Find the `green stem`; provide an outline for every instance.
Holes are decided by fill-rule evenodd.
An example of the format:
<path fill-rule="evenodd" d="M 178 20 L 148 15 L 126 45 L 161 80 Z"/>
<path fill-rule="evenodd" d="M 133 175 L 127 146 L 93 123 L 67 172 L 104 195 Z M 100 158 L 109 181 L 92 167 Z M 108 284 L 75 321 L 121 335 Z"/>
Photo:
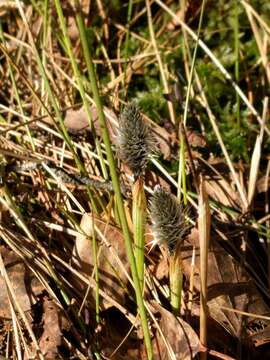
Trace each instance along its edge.
<path fill-rule="evenodd" d="M 181 300 L 182 287 L 183 279 L 183 275 L 181 265 L 181 254 L 179 249 L 174 252 L 175 253 L 170 256 L 169 263 L 170 288 L 170 301 L 172 309 L 173 312 L 175 316 L 180 316 Z"/>
<path fill-rule="evenodd" d="M 148 326 L 146 313 L 143 300 L 141 288 L 132 247 L 132 243 L 124 208 L 120 185 L 119 181 L 119 177 L 110 143 L 110 139 L 102 104 L 99 94 L 95 72 L 90 49 L 88 48 L 88 71 L 94 100 L 96 105 L 100 126 L 102 136 L 105 147 L 110 170 L 111 177 L 116 199 L 118 211 L 124 238 L 125 240 L 125 245 L 134 283 L 137 303 L 141 319 L 143 329 L 146 348 L 147 349 L 148 359 L 153 359 L 152 347 L 150 334 Z M 56 4 L 60 1 L 55 0 Z"/>
<path fill-rule="evenodd" d="M 143 177 L 139 177 L 133 186 L 133 193 L 132 200 L 133 198 L 132 210 L 132 214 L 134 230 L 135 257 L 138 274 L 142 291 L 143 293 L 144 283 L 144 258 L 145 236 L 146 210 L 147 206 L 144 188 L 144 182 Z"/>
<path fill-rule="evenodd" d="M 108 180 L 108 175 L 106 167 L 104 161 L 99 140 L 95 134 L 89 102 L 86 97 L 85 89 L 84 89 L 82 77 L 80 72 L 75 58 L 72 49 L 71 41 L 70 41 L 66 24 L 62 9 L 61 7 L 60 0 L 55 0 L 55 4 L 60 24 L 64 39 L 64 43 L 69 57 L 71 62 L 72 67 L 83 103 L 84 108 L 86 112 L 90 127 L 94 135 L 95 142 L 96 148 L 98 153 L 103 174 L 104 178 Z M 78 5 L 78 10 L 76 13 L 76 18 L 78 25 L 81 40 L 83 45 L 87 39 L 85 34 L 83 21 L 80 10 Z"/>

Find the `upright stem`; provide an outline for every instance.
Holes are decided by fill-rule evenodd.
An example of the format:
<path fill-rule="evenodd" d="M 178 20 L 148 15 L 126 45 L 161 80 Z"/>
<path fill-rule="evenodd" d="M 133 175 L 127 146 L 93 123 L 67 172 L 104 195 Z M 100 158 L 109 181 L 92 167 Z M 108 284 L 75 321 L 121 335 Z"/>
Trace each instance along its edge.
<path fill-rule="evenodd" d="M 119 176 L 117 170 L 110 142 L 109 134 L 103 109 L 100 97 L 93 63 L 90 48 L 88 48 L 88 54 L 89 58 L 88 67 L 88 71 L 94 100 L 96 105 L 100 126 L 102 136 L 105 147 L 111 175 L 113 187 L 115 193 L 118 212 L 125 242 L 126 249 L 134 283 L 137 303 L 141 319 L 144 334 L 144 338 L 147 351 L 148 359 L 153 359 L 152 347 L 150 334 L 148 326 L 146 313 L 143 300 L 141 288 L 132 247 L 132 242 L 125 213 L 119 180 Z"/>
<path fill-rule="evenodd" d="M 144 257 L 145 235 L 146 211 L 147 206 L 144 188 L 144 181 L 142 176 L 140 176 L 133 186 L 133 195 L 132 197 L 133 201 L 132 208 L 132 212 L 134 231 L 135 256 L 136 264 L 142 292 L 143 292 L 144 282 Z"/>
<path fill-rule="evenodd" d="M 200 244 L 200 280 L 201 278 L 200 287 L 200 340 L 203 346 L 207 346 L 207 311 L 208 313 L 207 304 L 207 286 L 208 264 L 208 251 L 210 236 L 210 231 L 211 221 L 209 203 L 208 199 L 208 195 L 206 192 L 203 178 L 201 176 L 200 181 L 199 206 L 198 209 L 199 214 L 198 219 L 199 240 Z M 207 356 L 206 352 L 201 352 L 200 357 L 201 360 L 206 360 Z"/>
<path fill-rule="evenodd" d="M 178 247 L 173 254 L 171 254 L 169 261 L 169 266 L 170 288 L 170 301 L 172 309 L 173 312 L 175 316 L 180 316 L 181 301 L 182 287 L 183 281 L 182 262 L 181 257 L 180 246 L 178 246 Z"/>
<path fill-rule="evenodd" d="M 235 54 L 235 80 L 237 84 L 239 81 L 239 24 L 238 7 L 239 5 L 237 1 L 235 0 L 234 8 L 235 14 L 234 30 L 235 46 L 234 50 Z M 241 123 L 240 114 L 240 98 L 238 93 L 236 93 L 236 112 L 237 126 L 239 130 L 240 128 L 240 121 Z"/>
<path fill-rule="evenodd" d="M 187 117 L 189 105 L 190 96 L 193 77 L 194 70 L 195 68 L 195 64 L 197 53 L 199 39 L 204 12 L 205 0 L 203 0 L 200 15 L 197 37 L 193 54 L 191 67 L 190 74 L 187 91 L 185 105 L 183 119 L 183 123 L 185 127 L 187 122 Z M 178 199 L 181 200 L 181 181 L 182 179 L 183 198 L 185 206 L 187 203 L 187 197 L 186 180 L 185 161 L 184 140 L 182 136 L 180 136 L 180 149 L 179 160 L 178 183 Z M 179 134 L 181 133 L 179 130 Z"/>
<path fill-rule="evenodd" d="M 129 0 L 128 6 L 127 23 L 127 30 L 125 39 L 124 56 L 124 60 L 125 60 L 124 65 L 124 69 L 123 86 L 126 94 L 126 89 L 125 85 L 126 79 L 126 75 L 127 63 L 129 52 L 129 47 L 130 29 L 130 24 L 132 12 L 133 4 L 133 0 Z"/>

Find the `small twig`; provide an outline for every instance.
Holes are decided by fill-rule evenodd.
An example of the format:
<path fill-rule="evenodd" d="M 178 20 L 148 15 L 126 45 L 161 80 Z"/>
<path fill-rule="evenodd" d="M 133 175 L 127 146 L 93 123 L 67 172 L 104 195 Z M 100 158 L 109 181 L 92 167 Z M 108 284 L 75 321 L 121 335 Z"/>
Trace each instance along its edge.
<path fill-rule="evenodd" d="M 10 171 L 21 172 L 36 170 L 45 167 L 42 165 L 47 165 L 57 177 L 59 177 L 64 183 L 71 184 L 77 186 L 86 185 L 94 188 L 98 190 L 103 190 L 111 192 L 113 191 L 112 181 L 101 181 L 90 178 L 81 174 L 71 174 L 62 168 L 55 165 L 52 162 L 44 160 L 32 160 L 34 161 L 29 161 L 19 164 L 10 165 L 6 165 L 6 169 Z M 123 196 L 129 197 L 129 192 L 125 185 L 121 182 L 121 191 Z"/>

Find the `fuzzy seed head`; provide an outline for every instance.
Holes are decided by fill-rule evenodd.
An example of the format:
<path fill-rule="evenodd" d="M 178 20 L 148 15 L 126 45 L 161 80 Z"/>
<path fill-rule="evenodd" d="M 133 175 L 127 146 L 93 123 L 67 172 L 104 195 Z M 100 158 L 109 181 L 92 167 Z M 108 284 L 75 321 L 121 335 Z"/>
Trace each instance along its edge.
<path fill-rule="evenodd" d="M 146 166 L 150 156 L 156 150 L 156 143 L 153 135 L 151 132 L 150 128 L 144 121 L 136 103 L 132 102 L 127 104 L 120 116 L 119 123 L 118 146 L 118 150 L 121 160 L 127 164 L 133 173 L 135 178 L 141 175 Z"/>
<path fill-rule="evenodd" d="M 152 222 L 152 226 L 155 239 L 154 241 L 160 245 L 162 244 L 166 245 L 170 253 L 174 252 L 178 243 L 183 240 L 188 233 L 190 228 L 185 218 L 186 211 L 182 207 L 177 200 L 175 196 L 166 191 L 160 186 L 156 186 L 154 192 L 150 201 L 150 214 Z"/>

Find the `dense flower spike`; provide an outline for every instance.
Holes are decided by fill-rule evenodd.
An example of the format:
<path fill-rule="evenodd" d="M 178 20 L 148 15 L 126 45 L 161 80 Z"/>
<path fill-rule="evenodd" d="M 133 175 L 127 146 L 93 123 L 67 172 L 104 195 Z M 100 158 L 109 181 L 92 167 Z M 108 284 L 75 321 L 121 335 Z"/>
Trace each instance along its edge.
<path fill-rule="evenodd" d="M 135 179 L 142 173 L 146 166 L 150 156 L 156 150 L 156 143 L 149 127 L 144 121 L 140 113 L 138 106 L 133 102 L 127 104 L 120 116 L 119 123 L 118 148 L 120 157 L 130 168 L 134 175 Z"/>
<path fill-rule="evenodd" d="M 185 218 L 185 211 L 179 203 L 175 196 L 166 191 L 160 186 L 156 186 L 154 192 L 150 201 L 150 213 L 152 221 L 154 237 L 155 237 L 154 242 L 159 244 L 163 244 L 167 246 L 169 251 L 172 253 L 175 249 L 179 241 L 183 240 L 188 233 L 190 228 Z"/>

